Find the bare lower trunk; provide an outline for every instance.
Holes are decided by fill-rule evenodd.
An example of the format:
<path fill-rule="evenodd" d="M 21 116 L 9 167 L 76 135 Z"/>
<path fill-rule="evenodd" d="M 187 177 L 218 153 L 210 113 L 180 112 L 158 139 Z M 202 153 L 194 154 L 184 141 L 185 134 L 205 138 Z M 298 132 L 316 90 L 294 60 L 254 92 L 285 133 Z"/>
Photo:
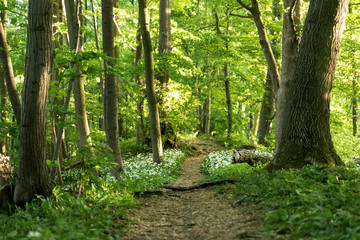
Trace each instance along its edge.
<path fill-rule="evenodd" d="M 206 135 L 210 135 L 210 131 L 211 117 L 211 88 L 212 87 L 208 86 L 208 95 L 206 101 L 205 99 L 206 103 L 204 110 L 204 117 L 205 121 L 204 128 L 204 132 Z"/>
<path fill-rule="evenodd" d="M 139 16 L 140 22 L 143 41 L 145 63 L 146 85 L 148 105 L 150 118 L 150 123 L 151 137 L 153 157 L 155 163 L 161 163 L 163 160 L 163 152 L 161 136 L 160 126 L 159 112 L 156 97 L 155 87 L 154 64 L 150 33 L 149 27 L 148 14 L 146 0 L 139 0 Z"/>
<path fill-rule="evenodd" d="M 50 73 L 52 33 L 52 0 L 30 0 L 29 5 L 26 59 L 24 89 L 22 100 L 22 109 L 20 129 L 19 154 L 19 160 L 16 179 L 15 178 L 14 203 L 21 205 L 32 200 L 37 194 L 46 197 L 51 195 L 52 189 L 45 158 L 46 154 L 46 126 L 48 102 L 48 96 L 50 77 Z"/>
<path fill-rule="evenodd" d="M 282 128 L 284 118 L 286 102 L 286 96 L 289 90 L 289 85 L 293 75 L 296 65 L 298 55 L 300 40 L 299 34 L 301 21 L 301 8 L 302 0 L 284 0 L 284 4 L 283 25 L 282 50 L 282 64 L 281 83 L 279 91 L 278 91 L 276 107 L 276 130 L 275 153 L 276 153 L 281 142 Z"/>
<path fill-rule="evenodd" d="M 273 119 L 274 111 L 274 101 L 275 99 L 274 94 L 272 90 L 272 86 L 270 77 L 268 72 L 266 79 L 266 80 L 264 88 L 265 90 L 263 96 L 261 109 L 260 114 L 259 125 L 257 135 L 258 143 L 261 144 L 265 144 L 265 137 L 270 135 L 271 129 L 271 123 Z"/>
<path fill-rule="evenodd" d="M 115 161 L 117 165 L 112 169 L 112 173 L 114 177 L 118 178 L 123 170 L 119 137 L 118 116 L 118 98 L 117 81 L 115 75 L 110 71 L 116 66 L 112 60 L 105 60 L 105 101 L 104 103 L 106 107 L 105 114 L 107 143 L 111 150 Z M 115 54 L 114 47 L 114 38 L 113 15 L 113 0 L 102 0 L 102 8 L 103 40 L 103 50 L 106 55 L 110 57 L 114 58 Z"/>
<path fill-rule="evenodd" d="M 7 104 L 7 100 L 6 93 L 7 93 L 6 88 L 6 84 L 3 71 L 2 73 L 1 71 L 0 78 L 0 105 L 1 103 L 0 107 L 4 110 Z M 5 137 L 0 140 L 0 154 L 5 155 L 6 155 L 6 137 Z M 1 114 L 0 118 L 0 122 L 4 122 L 7 117 L 7 115 L 6 111 L 2 111 Z M 3 136 L 7 136 L 5 132 L 2 132 Z M 5 129 L 6 128 L 2 128 L 1 131 L 4 131 Z"/>

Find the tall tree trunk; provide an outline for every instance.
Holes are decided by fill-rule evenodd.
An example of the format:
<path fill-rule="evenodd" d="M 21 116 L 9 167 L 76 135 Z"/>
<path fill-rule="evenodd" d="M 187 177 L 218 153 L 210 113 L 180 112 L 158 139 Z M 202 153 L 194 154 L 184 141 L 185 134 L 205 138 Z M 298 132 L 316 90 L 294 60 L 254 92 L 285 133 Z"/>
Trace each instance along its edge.
<path fill-rule="evenodd" d="M 257 135 L 258 143 L 261 144 L 265 144 L 265 137 L 270 135 L 271 129 L 271 123 L 273 118 L 274 112 L 274 102 L 275 98 L 274 93 L 272 89 L 271 79 L 269 75 L 269 71 L 268 71 L 264 88 L 265 90 L 263 96 L 261 108 L 260 115 L 258 130 Z"/>
<path fill-rule="evenodd" d="M 105 99 L 104 103 L 106 106 L 104 115 L 105 117 L 106 127 L 107 145 L 111 148 L 114 159 L 117 164 L 113 169 L 112 173 L 114 177 L 118 178 L 123 170 L 121 154 L 119 137 L 118 116 L 118 98 L 117 81 L 115 75 L 112 70 L 115 66 L 114 61 L 110 59 L 105 61 Z M 104 54 L 111 58 L 115 58 L 114 41 L 114 35 L 113 12 L 113 0 L 102 0 L 102 14 L 103 36 L 103 48 Z"/>
<path fill-rule="evenodd" d="M 226 63 L 225 62 L 223 70 L 225 82 L 225 86 L 226 100 L 228 117 L 227 122 L 227 137 L 229 138 L 231 134 L 232 130 L 232 106 L 231 101 L 230 86 L 230 82 L 228 78 L 228 64 Z M 222 32 L 220 28 L 219 18 L 217 12 L 213 15 L 215 16 L 215 20 L 217 33 L 220 37 L 224 37 L 223 36 Z M 226 14 L 227 18 L 227 22 L 226 35 L 228 35 L 229 25 L 229 17 L 227 12 Z M 225 48 L 227 52 L 229 49 L 227 39 L 225 42 Z"/>
<path fill-rule="evenodd" d="M 260 113 L 259 126 L 257 135 L 258 143 L 261 144 L 265 144 L 265 136 L 270 135 L 271 131 L 270 127 L 273 119 L 274 106 L 275 102 L 274 100 L 275 96 L 271 86 L 271 82 L 270 71 L 268 70 L 267 72 L 265 85 L 264 86 L 264 90 L 261 109 Z M 272 12 L 274 16 L 272 21 L 278 21 L 281 19 L 280 4 L 280 0 L 272 0 Z M 279 43 L 275 37 L 271 42 L 271 46 L 275 59 L 278 60 L 280 53 L 278 50 Z M 270 34 L 274 36 L 279 34 L 272 28 L 270 30 Z"/>
<path fill-rule="evenodd" d="M 159 55 L 163 57 L 165 54 L 170 52 L 171 50 L 171 29 L 170 25 L 171 13 L 171 0 L 160 0 L 159 13 L 159 45 L 158 47 Z M 169 70 L 167 64 L 167 62 L 164 62 L 164 64 L 160 64 L 160 72 L 158 76 L 158 78 L 163 88 L 167 89 L 169 82 Z"/>
<path fill-rule="evenodd" d="M 144 99 L 141 93 L 140 99 L 137 102 L 137 109 L 139 116 L 140 120 L 136 121 L 136 139 L 137 143 L 143 143 L 145 140 L 145 136 L 144 115 Z M 134 64 L 135 67 L 137 67 L 139 62 L 142 58 L 142 40 L 140 28 L 137 33 L 137 37 L 136 39 L 138 43 L 137 47 L 136 48 L 136 54 Z M 143 85 L 143 76 L 137 71 L 135 72 L 137 72 L 135 76 L 135 81 L 140 89 Z"/>
<path fill-rule="evenodd" d="M 209 83 L 208 89 L 208 93 L 207 97 L 205 101 L 206 102 L 204 110 L 204 131 L 205 135 L 210 135 L 211 116 L 211 98 L 212 100 L 211 93 L 211 88 Z"/>
<path fill-rule="evenodd" d="M 353 89 L 352 106 L 352 119 L 353 131 L 353 135 L 354 137 L 357 136 L 357 105 L 358 107 L 357 100 L 357 94 L 358 96 L 357 87 L 356 76 L 355 76 L 352 82 Z"/>
<path fill-rule="evenodd" d="M 152 145 L 152 149 L 154 162 L 159 163 L 163 162 L 163 152 L 161 136 L 160 127 L 159 111 L 156 99 L 155 85 L 154 68 L 154 64 L 151 40 L 149 26 L 148 14 L 146 0 L 139 0 L 139 16 L 140 22 L 143 41 L 145 64 L 146 85 L 148 105 L 150 118 L 151 139 Z"/>
<path fill-rule="evenodd" d="M 349 0 L 311 0 L 305 23 L 297 62 L 293 77 L 290 83 L 287 97 L 281 141 L 278 152 L 268 166 L 269 170 L 279 169 L 300 168 L 308 164 L 323 165 L 333 167 L 344 164 L 336 152 L 331 139 L 329 119 L 331 90 L 334 76 L 336 63 L 340 47 L 341 37 Z"/>
<path fill-rule="evenodd" d="M 124 122 L 120 112 L 118 112 L 118 120 L 119 136 L 122 136 L 124 133 Z M 118 104 L 122 103 L 121 102 L 121 86 L 120 77 L 116 75 L 115 76 L 117 84 L 118 96 Z M 117 29 L 115 25 L 115 24 L 119 25 L 119 21 L 117 16 L 114 16 L 116 17 L 112 20 L 115 21 L 114 28 L 114 38 L 116 38 L 120 36 L 120 32 Z M 116 59 L 120 59 L 120 48 L 118 44 L 115 44 L 114 49 L 114 56 Z M 114 1 L 114 6 L 115 8 L 119 8 L 119 1 Z"/>
<path fill-rule="evenodd" d="M 7 94 L 6 88 L 6 84 L 5 80 L 4 73 L 5 72 L 1 71 L 0 76 L 0 105 L 1 109 L 5 109 L 5 108 L 7 104 L 7 99 L 6 92 Z M 6 155 L 6 137 L 4 137 L 4 138 L 0 140 L 0 154 L 5 155 Z M 7 115 L 6 111 L 2 111 L 1 114 L 0 118 L 0 122 L 5 122 L 7 117 Z M 3 136 L 4 136 L 7 134 L 4 132 L 2 132 Z M 3 131 L 6 129 L 4 128 L 3 127 L 1 131 Z"/>
<path fill-rule="evenodd" d="M 74 79 L 73 89 L 74 93 L 75 107 L 75 113 L 81 117 L 77 119 L 76 124 L 79 136 L 79 147 L 81 148 L 85 145 L 90 146 L 91 151 L 91 140 L 89 137 L 90 133 L 88 121 L 86 111 L 85 98 L 84 79 L 81 72 L 79 64 L 78 66 L 73 66 L 76 70 L 77 77 L 72 76 Z M 83 34 L 81 31 L 81 26 L 83 21 L 82 0 L 76 0 L 76 7 L 73 0 L 65 0 L 66 15 L 67 19 L 68 31 L 70 42 L 70 48 L 71 52 L 76 53 L 82 51 L 83 43 Z"/>
<path fill-rule="evenodd" d="M 13 68 L 11 60 L 7 43 L 6 26 L 6 11 L 2 11 L 0 14 L 0 55 L 2 62 L 3 69 L 5 76 L 7 89 L 16 120 L 18 124 L 20 123 L 21 111 L 21 104 L 18 92 L 17 93 L 16 83 L 14 75 Z M 7 2 L 8 1 L 4 0 L 3 2 L 6 6 Z"/>
<path fill-rule="evenodd" d="M 159 103 L 162 107 L 160 109 L 161 132 L 163 135 L 164 147 L 173 147 L 177 145 L 177 137 L 172 125 L 168 120 L 168 112 L 170 109 L 170 104 L 168 95 L 169 79 L 169 62 L 166 55 L 171 52 L 171 27 L 170 23 L 171 19 L 171 0 L 160 0 L 159 13 L 159 44 L 158 49 L 160 58 L 159 67 L 159 72 L 156 76 L 159 81 L 163 97 L 159 99 Z"/>
<path fill-rule="evenodd" d="M 276 111 L 276 132 L 275 149 L 275 153 L 276 153 L 281 142 L 282 129 L 284 118 L 286 102 L 286 97 L 289 90 L 289 85 L 293 75 L 296 65 L 298 55 L 300 40 L 299 34 L 300 30 L 301 18 L 301 10 L 302 0 L 284 0 L 283 24 L 282 51 L 282 62 L 281 83 L 277 98 Z"/>
<path fill-rule="evenodd" d="M 52 0 L 29 0 L 28 12 L 27 48 L 26 55 L 25 75 L 24 88 L 22 100 L 22 108 L 20 129 L 19 154 L 19 159 L 13 199 L 15 203 L 21 205 L 32 200 L 37 195 L 50 196 L 52 192 L 52 188 L 48 173 L 45 156 L 46 156 L 46 125 L 48 102 L 48 97 L 50 77 L 51 59 L 52 29 Z"/>

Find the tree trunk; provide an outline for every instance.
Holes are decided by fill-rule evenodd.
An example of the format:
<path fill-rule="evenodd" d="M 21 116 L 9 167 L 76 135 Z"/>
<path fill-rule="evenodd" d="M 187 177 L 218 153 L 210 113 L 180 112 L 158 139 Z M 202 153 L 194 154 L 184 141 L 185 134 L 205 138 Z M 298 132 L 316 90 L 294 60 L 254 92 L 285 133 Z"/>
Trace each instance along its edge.
<path fill-rule="evenodd" d="M 52 188 L 48 173 L 48 169 L 45 158 L 46 154 L 46 126 L 48 102 L 48 95 L 50 78 L 52 33 L 52 0 L 29 0 L 28 15 L 27 45 L 25 71 L 24 92 L 23 90 L 19 146 L 19 160 L 16 179 L 15 178 L 14 203 L 22 205 L 32 200 L 37 195 L 41 195 L 45 197 L 51 196 Z"/>
<path fill-rule="evenodd" d="M 105 99 L 104 103 L 106 106 L 104 115 L 105 117 L 106 127 L 107 145 L 111 148 L 114 159 L 117 164 L 112 170 L 112 174 L 117 178 L 121 175 L 118 174 L 123 171 L 119 137 L 118 116 L 118 98 L 117 81 L 115 75 L 112 71 L 115 65 L 112 59 L 110 59 L 105 61 Z M 111 58 L 115 58 L 114 41 L 114 35 L 113 12 L 113 0 L 102 0 L 102 14 L 103 36 L 103 48 L 104 54 Z"/>
<path fill-rule="evenodd" d="M 3 11 L 0 14 L 0 55 L 2 62 L 3 69 L 5 76 L 7 89 L 9 96 L 10 101 L 13 109 L 16 120 L 18 124 L 20 123 L 21 109 L 21 105 L 19 95 L 17 91 L 15 78 L 14 75 L 13 68 L 9 52 L 9 49 L 7 44 L 6 27 L 6 13 L 7 12 Z M 2 2 L 6 5 L 6 0 Z"/>
<path fill-rule="evenodd" d="M 257 134 L 258 143 L 261 144 L 265 144 L 265 137 L 270 135 L 271 129 L 271 123 L 273 118 L 274 112 L 274 102 L 275 98 L 274 93 L 272 90 L 272 86 L 271 79 L 269 75 L 269 71 L 268 71 L 264 88 L 265 90 L 263 96 L 262 104 L 260 114 L 259 124 Z"/>
<path fill-rule="evenodd" d="M 163 152 L 161 136 L 160 127 L 159 111 L 156 99 L 155 85 L 154 68 L 154 64 L 151 40 L 149 26 L 148 14 L 146 0 L 139 0 L 139 16 L 140 22 L 143 41 L 145 64 L 146 85 L 148 105 L 150 118 L 151 139 L 152 145 L 153 158 L 155 163 L 161 163 L 163 160 Z"/>
<path fill-rule="evenodd" d="M 76 120 L 76 125 L 79 136 L 79 147 L 81 148 L 86 145 L 90 146 L 91 151 L 91 140 L 89 137 L 90 133 L 86 111 L 85 99 L 84 78 L 80 75 L 82 74 L 79 65 L 71 67 L 76 68 L 76 77 L 72 76 L 74 79 L 73 89 L 74 93 L 75 107 L 75 113 L 81 117 Z M 68 31 L 70 43 L 70 52 L 77 53 L 82 51 L 83 43 L 83 36 L 81 31 L 81 27 L 83 20 L 82 1 L 78 0 L 75 7 L 73 0 L 65 0 L 66 15 L 67 19 Z"/>
<path fill-rule="evenodd" d="M 162 96 L 159 100 L 159 103 L 162 107 L 160 109 L 161 133 L 163 134 L 164 147 L 173 147 L 177 145 L 177 137 L 175 132 L 170 121 L 168 121 L 168 112 L 170 109 L 170 104 L 168 95 L 169 79 L 169 62 L 166 55 L 171 52 L 171 27 L 170 23 L 171 19 L 171 0 L 160 0 L 159 13 L 159 44 L 158 49 L 160 58 L 159 65 L 159 71 L 156 77 L 159 80 L 163 98 Z"/>
<path fill-rule="evenodd" d="M 6 93 L 7 93 L 6 88 L 6 84 L 4 74 L 5 73 L 1 72 L 0 77 L 0 108 L 4 110 L 7 104 L 7 100 Z M 6 137 L 4 137 L 4 138 L 0 140 L 0 154 L 5 155 L 6 155 Z M 5 122 L 7 115 L 6 111 L 2 111 L 1 113 L 0 120 L 1 122 Z M 4 132 L 5 128 L 2 128 L 3 133 L 2 131 L 3 136 L 6 136 L 6 133 Z"/>
<path fill-rule="evenodd" d="M 227 122 L 227 137 L 229 138 L 231 134 L 232 130 L 232 106 L 231 101 L 230 86 L 230 82 L 228 78 L 228 65 L 226 62 L 223 69 L 225 81 L 225 86 L 226 100 L 228 117 Z M 215 20 L 217 33 L 221 38 L 222 36 L 222 32 L 220 28 L 219 18 L 217 13 L 215 13 L 214 16 L 215 16 Z M 229 25 L 229 21 L 228 12 L 227 15 L 227 22 L 226 35 L 228 35 Z M 229 49 L 227 40 L 225 40 L 225 48 L 227 52 Z"/>
<path fill-rule="evenodd" d="M 208 90 L 208 95 L 205 101 L 204 114 L 204 134 L 206 135 L 210 135 L 210 131 L 211 117 L 211 88 L 209 83 Z"/>
<path fill-rule="evenodd" d="M 171 0 L 160 0 L 159 13 L 159 46 L 158 48 L 159 54 L 162 58 L 167 52 L 168 54 L 171 50 L 171 29 L 170 25 L 171 13 Z M 169 63 L 165 62 L 163 63 L 165 64 L 160 64 L 160 72 L 158 76 L 158 78 L 160 82 L 162 87 L 166 89 L 168 87 L 169 81 L 169 70 L 167 64 Z"/>
<path fill-rule="evenodd" d="M 290 82 L 285 111 L 281 142 L 277 153 L 272 161 L 267 168 L 271 170 L 279 169 L 300 168 L 309 164 L 334 167 L 344 164 L 336 152 L 331 139 L 329 119 L 331 90 L 334 76 L 336 63 L 340 47 L 341 37 L 349 0 L 311 0 L 304 28 L 297 62 L 293 77 Z"/>
<path fill-rule="evenodd" d="M 298 54 L 300 41 L 300 37 L 298 35 L 300 31 L 301 17 L 301 10 L 302 0 L 284 0 L 283 24 L 282 51 L 282 63 L 281 82 L 280 89 L 277 96 L 276 111 L 276 132 L 275 149 L 275 153 L 276 153 L 281 142 L 282 128 L 283 123 L 284 119 L 284 114 L 286 103 L 286 96 L 288 92 L 290 81 L 292 79 L 293 75 L 296 65 Z"/>
<path fill-rule="evenodd" d="M 353 136 L 356 137 L 357 135 L 357 102 L 357 87 L 356 76 L 355 76 L 352 82 L 353 88 L 352 106 L 352 118 L 353 132 Z"/>
<path fill-rule="evenodd" d="M 136 121 L 136 139 L 137 143 L 143 143 L 145 140 L 145 136 L 144 115 L 144 99 L 142 95 L 142 93 L 140 97 L 141 99 L 137 101 L 137 109 L 139 116 L 140 120 Z M 137 33 L 137 40 L 138 44 L 136 48 L 136 55 L 134 63 L 135 67 L 139 66 L 138 65 L 138 62 L 141 60 L 142 56 L 142 39 L 140 29 L 139 29 Z M 140 89 L 143 85 L 143 77 L 140 73 L 136 73 L 135 77 L 135 81 Z"/>

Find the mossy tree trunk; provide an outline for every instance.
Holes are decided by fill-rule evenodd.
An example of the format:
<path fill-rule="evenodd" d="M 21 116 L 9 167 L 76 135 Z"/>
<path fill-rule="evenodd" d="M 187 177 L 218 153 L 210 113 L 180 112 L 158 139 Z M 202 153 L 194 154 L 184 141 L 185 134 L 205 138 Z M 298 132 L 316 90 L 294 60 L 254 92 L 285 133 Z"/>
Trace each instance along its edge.
<path fill-rule="evenodd" d="M 309 164 L 334 167 L 340 165 L 344 165 L 342 161 L 335 151 L 331 138 L 329 121 L 331 92 L 337 59 L 340 48 L 341 37 L 349 0 L 311 0 L 305 24 L 297 62 L 293 77 L 289 85 L 289 91 L 287 97 L 281 140 L 278 151 L 271 163 L 267 167 L 271 170 L 279 169 L 300 168 Z"/>

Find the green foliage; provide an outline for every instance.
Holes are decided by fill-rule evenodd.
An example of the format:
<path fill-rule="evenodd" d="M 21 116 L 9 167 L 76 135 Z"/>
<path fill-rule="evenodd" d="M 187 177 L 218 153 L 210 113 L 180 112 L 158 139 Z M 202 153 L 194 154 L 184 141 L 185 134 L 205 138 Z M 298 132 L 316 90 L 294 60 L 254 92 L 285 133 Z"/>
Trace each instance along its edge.
<path fill-rule="evenodd" d="M 125 211 L 130 208 L 136 205 L 136 200 L 133 196 L 133 192 L 138 191 L 144 191 L 158 188 L 168 181 L 174 181 L 180 172 L 179 165 L 184 158 L 184 154 L 177 150 L 166 151 L 164 163 L 160 165 L 153 164 L 151 155 L 140 155 L 128 159 L 124 159 L 125 173 L 117 180 L 110 176 L 108 167 L 102 165 L 101 169 L 102 177 L 98 178 L 87 174 L 81 170 L 72 170 L 64 173 L 64 180 L 66 184 L 64 187 L 56 187 L 53 191 L 53 197 L 48 199 L 44 199 L 40 197 L 32 202 L 27 204 L 24 209 L 16 208 L 12 208 L 12 216 L 0 215 L 0 239 L 30 239 L 34 238 L 43 239 L 107 239 L 120 238 L 128 223 L 125 218 Z"/>
<path fill-rule="evenodd" d="M 264 224 L 260 230 L 263 239 L 357 239 L 360 233 L 360 197 L 359 193 L 360 181 L 360 172 L 353 163 L 345 167 L 332 168 L 309 166 L 299 170 L 269 172 L 260 168 L 252 168 L 245 164 L 229 165 L 230 153 L 223 152 L 218 154 L 209 155 L 203 166 L 203 171 L 212 179 L 235 177 L 242 181 L 232 186 L 232 194 L 234 198 L 244 198 L 244 202 L 257 204 L 262 208 L 264 217 Z M 218 192 L 224 192 L 221 188 Z"/>

